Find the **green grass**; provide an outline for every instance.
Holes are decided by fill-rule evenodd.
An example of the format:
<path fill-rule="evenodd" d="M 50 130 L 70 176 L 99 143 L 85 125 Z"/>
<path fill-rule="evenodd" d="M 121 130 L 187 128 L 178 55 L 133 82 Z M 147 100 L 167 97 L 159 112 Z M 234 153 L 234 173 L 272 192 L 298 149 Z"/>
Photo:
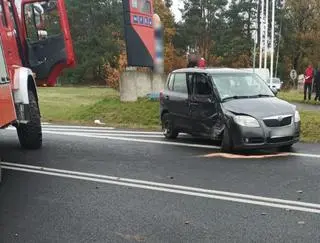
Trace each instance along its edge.
<path fill-rule="evenodd" d="M 40 106 L 43 122 L 50 122 L 74 124 L 94 125 L 94 120 L 99 120 L 110 126 L 120 127 L 143 128 L 159 128 L 159 102 L 153 102 L 145 99 L 141 99 L 137 102 L 131 103 L 126 103 L 120 102 L 119 93 L 111 89 L 105 88 L 85 88 L 81 87 L 77 88 L 71 87 L 57 87 L 53 88 L 39 88 Z"/>
<path fill-rule="evenodd" d="M 128 128 L 155 129 L 160 129 L 159 112 L 159 101 L 151 101 L 144 99 L 139 99 L 137 102 L 127 103 L 120 102 L 118 92 L 111 89 L 103 88 L 90 88 L 58 87 L 56 88 L 39 88 L 40 105 L 43 121 L 64 124 L 71 124 L 94 125 L 94 120 L 99 120 L 105 123 L 109 126 Z M 302 129 L 302 141 L 307 142 L 320 142 L 320 111 L 301 111 Z M 278 97 L 291 102 L 300 102 L 302 96 L 297 92 L 292 91 L 290 92 L 280 92 Z"/>
<path fill-rule="evenodd" d="M 307 142 L 320 143 L 320 112 L 314 111 L 300 111 L 301 121 L 301 127 L 302 131 L 301 138 L 303 142 Z"/>
<path fill-rule="evenodd" d="M 290 102 L 305 104 L 305 103 L 308 104 L 315 105 L 317 104 L 314 100 L 315 95 L 313 93 L 310 102 L 307 103 L 303 101 L 304 97 L 303 91 L 291 90 L 289 91 L 280 91 L 277 96 L 278 97 L 287 101 Z"/>

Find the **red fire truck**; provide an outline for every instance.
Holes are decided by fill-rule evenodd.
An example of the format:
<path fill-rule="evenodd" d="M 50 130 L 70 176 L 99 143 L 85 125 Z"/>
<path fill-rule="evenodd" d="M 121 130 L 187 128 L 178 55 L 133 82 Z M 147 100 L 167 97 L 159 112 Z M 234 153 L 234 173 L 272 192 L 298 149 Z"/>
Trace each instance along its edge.
<path fill-rule="evenodd" d="M 65 5 L 64 0 L 48 0 L 44 1 L 30 0 L 23 0 L 18 3 L 13 0 L 0 0 L 0 107 L 1 111 L 0 120 L 0 128 L 3 129 L 11 125 L 16 127 L 19 140 L 22 147 L 28 149 L 39 149 L 42 145 L 42 137 L 41 116 L 37 91 L 37 83 L 53 84 L 63 69 L 71 67 L 75 65 L 75 59 Z"/>

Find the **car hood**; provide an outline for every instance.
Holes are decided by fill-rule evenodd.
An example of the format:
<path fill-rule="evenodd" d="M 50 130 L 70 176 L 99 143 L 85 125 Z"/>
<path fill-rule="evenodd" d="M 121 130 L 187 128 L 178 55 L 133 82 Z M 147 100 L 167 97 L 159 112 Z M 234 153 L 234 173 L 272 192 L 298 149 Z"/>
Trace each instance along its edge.
<path fill-rule="evenodd" d="M 287 102 L 276 97 L 269 97 L 267 98 L 241 99 L 230 100 L 222 104 L 223 109 L 224 109 L 236 114 L 244 114 L 252 116 L 256 118 L 262 118 L 270 116 L 283 115 L 290 114 L 294 114 L 295 110 L 295 106 Z"/>

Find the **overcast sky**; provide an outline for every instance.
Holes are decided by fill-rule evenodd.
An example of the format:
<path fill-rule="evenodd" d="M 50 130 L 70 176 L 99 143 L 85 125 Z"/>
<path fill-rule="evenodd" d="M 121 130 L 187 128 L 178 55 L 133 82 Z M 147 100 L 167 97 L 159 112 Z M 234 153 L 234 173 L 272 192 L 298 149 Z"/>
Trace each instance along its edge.
<path fill-rule="evenodd" d="M 182 8 L 183 6 L 183 4 L 181 0 L 173 0 L 173 4 L 171 9 L 175 17 L 175 20 L 178 21 L 181 19 L 181 11 L 180 13 L 179 8 Z"/>

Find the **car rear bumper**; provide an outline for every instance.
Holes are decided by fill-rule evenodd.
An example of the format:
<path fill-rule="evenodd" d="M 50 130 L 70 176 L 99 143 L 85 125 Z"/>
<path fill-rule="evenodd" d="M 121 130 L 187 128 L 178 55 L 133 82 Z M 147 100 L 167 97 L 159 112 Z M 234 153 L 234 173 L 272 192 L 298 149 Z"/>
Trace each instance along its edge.
<path fill-rule="evenodd" d="M 264 126 L 259 128 L 247 128 L 241 127 L 234 125 L 232 132 L 233 144 L 235 149 L 255 149 L 274 148 L 291 145 L 300 141 L 300 122 L 298 123 L 292 123 L 291 125 L 283 127 L 278 127 L 272 128 Z"/>

